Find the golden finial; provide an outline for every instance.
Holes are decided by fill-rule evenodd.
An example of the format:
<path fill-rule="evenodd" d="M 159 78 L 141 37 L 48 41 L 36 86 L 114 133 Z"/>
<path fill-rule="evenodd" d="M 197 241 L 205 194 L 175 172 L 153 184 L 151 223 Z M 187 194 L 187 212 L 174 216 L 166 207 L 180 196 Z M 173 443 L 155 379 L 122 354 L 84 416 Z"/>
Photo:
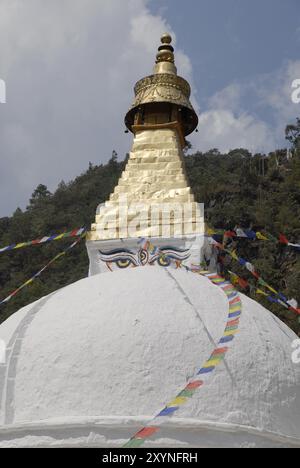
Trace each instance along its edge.
<path fill-rule="evenodd" d="M 156 58 L 156 63 L 163 62 L 167 62 L 174 63 L 174 49 L 172 45 L 171 46 L 172 38 L 169 33 L 164 33 L 161 38 L 161 41 L 162 45 L 158 47 L 158 52 Z"/>
<path fill-rule="evenodd" d="M 161 37 L 161 42 L 164 44 L 170 44 L 172 42 L 172 38 L 170 34 L 168 33 L 164 33 Z"/>

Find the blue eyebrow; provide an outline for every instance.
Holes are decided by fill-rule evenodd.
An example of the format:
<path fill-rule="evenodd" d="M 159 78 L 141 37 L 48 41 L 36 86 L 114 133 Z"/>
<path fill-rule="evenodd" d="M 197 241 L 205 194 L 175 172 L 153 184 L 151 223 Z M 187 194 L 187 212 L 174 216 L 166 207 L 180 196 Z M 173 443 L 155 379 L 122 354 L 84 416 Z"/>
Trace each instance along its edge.
<path fill-rule="evenodd" d="M 111 255 L 121 253 L 126 253 L 134 255 L 134 254 L 135 253 L 128 249 L 124 249 L 118 248 L 113 250 L 104 252 L 99 250 L 99 253 L 102 255 Z"/>
<path fill-rule="evenodd" d="M 189 249 L 182 249 L 171 246 L 163 246 L 165 247 L 161 247 L 159 250 L 163 251 L 168 250 L 173 250 L 175 252 L 181 253 L 185 253 L 189 251 Z"/>

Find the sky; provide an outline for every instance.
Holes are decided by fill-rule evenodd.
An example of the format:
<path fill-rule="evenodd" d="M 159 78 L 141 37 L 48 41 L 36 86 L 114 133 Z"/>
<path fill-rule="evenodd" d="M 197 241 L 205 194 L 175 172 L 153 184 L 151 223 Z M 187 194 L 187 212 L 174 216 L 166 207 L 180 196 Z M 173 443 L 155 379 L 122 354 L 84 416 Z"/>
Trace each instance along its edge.
<path fill-rule="evenodd" d="M 34 189 L 42 182 L 53 192 L 62 179 L 67 182 L 87 169 L 89 162 L 96 164 L 105 163 L 111 156 L 113 150 L 117 151 L 120 161 L 130 149 L 133 135 L 124 133 L 124 116 L 133 99 L 133 86 L 138 79 L 151 73 L 160 36 L 167 31 L 173 35 L 178 73 L 190 81 L 193 90 L 192 101 L 199 115 L 199 132 L 189 137 L 195 151 L 219 148 L 223 153 L 237 147 L 244 147 L 254 152 L 266 152 L 287 146 L 284 137 L 284 127 L 300 115 L 300 105 L 291 101 L 292 81 L 300 78 L 300 0 L 176 0 L 50 0 L 0 0 L 0 79 L 6 83 L 6 104 L 0 103 L 0 217 L 11 215 L 17 207 L 25 208 Z"/>

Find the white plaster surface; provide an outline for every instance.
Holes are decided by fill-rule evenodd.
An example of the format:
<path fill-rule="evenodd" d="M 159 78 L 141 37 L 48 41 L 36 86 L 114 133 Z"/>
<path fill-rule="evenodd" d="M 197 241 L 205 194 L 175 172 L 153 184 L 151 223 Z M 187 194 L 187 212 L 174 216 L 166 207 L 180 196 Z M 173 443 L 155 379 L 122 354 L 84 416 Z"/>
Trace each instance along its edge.
<path fill-rule="evenodd" d="M 19 311 L 0 326 L 0 339 L 10 340 L 7 364 L 0 367 L 0 446 L 120 446 L 179 392 L 210 355 L 223 333 L 228 313 L 228 301 L 221 289 L 211 284 L 208 279 L 185 271 L 146 266 L 90 277 L 73 284 Z M 300 367 L 291 362 L 291 343 L 296 337 L 292 331 L 259 304 L 242 295 L 243 310 L 240 329 L 224 362 L 218 366 L 202 388 L 171 418 L 166 421 L 156 437 L 146 444 L 154 446 L 300 446 Z"/>

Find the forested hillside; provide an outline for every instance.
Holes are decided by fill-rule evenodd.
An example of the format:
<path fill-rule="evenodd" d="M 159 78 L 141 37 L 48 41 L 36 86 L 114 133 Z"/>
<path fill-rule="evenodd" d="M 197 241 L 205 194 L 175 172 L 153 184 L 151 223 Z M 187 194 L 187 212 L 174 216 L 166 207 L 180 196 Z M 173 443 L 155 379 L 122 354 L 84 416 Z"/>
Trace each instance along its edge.
<path fill-rule="evenodd" d="M 205 202 L 207 223 L 214 228 L 233 229 L 236 225 L 245 228 L 268 232 L 277 237 L 279 233 L 284 233 L 291 242 L 300 242 L 300 153 L 299 149 L 300 121 L 296 124 L 287 127 L 287 137 L 291 142 L 293 150 L 289 155 L 286 150 L 280 150 L 268 155 L 257 154 L 253 155 L 244 149 L 236 149 L 224 155 L 215 150 L 204 153 L 199 152 L 186 156 L 186 167 L 191 186 L 198 202 Z M 0 219 L 0 247 L 16 242 L 31 240 L 39 237 L 90 225 L 94 218 L 97 205 L 108 198 L 125 166 L 125 160 L 119 163 L 115 152 L 107 164 L 96 166 L 90 165 L 87 171 L 69 183 L 61 182 L 54 194 L 50 193 L 45 186 L 41 185 L 36 188 L 25 211 L 18 208 L 12 216 Z M 300 304 L 300 252 L 276 242 L 253 241 L 242 239 L 237 242 L 237 250 L 240 255 L 252 261 L 264 278 L 289 298 L 295 298 Z M 0 323 L 21 307 L 57 289 L 86 276 L 88 269 L 88 260 L 84 243 L 82 242 L 59 261 L 55 263 L 38 279 L 22 291 L 6 305 L 0 307 Z M 40 246 L 35 246 L 1 254 L 0 259 L 0 301 L 29 278 L 54 256 L 73 241 L 69 239 Z M 250 290 L 249 294 L 273 311 L 300 335 L 300 325 L 297 316 L 278 305 L 271 304 Z M 228 267 L 254 283 L 249 274 L 233 263 Z"/>

